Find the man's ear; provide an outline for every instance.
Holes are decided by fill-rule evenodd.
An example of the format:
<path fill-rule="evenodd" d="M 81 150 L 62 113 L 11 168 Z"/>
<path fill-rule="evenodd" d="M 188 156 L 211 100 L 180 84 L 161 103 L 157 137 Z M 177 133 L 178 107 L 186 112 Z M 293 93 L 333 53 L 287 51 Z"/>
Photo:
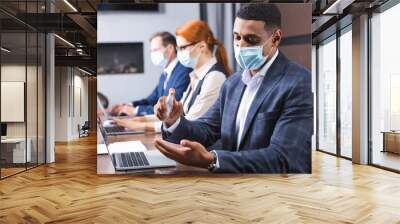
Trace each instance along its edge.
<path fill-rule="evenodd" d="M 282 38 L 282 31 L 281 29 L 277 29 L 275 32 L 273 39 L 273 43 L 274 43 L 276 47 L 278 47 Z"/>
<path fill-rule="evenodd" d="M 173 44 L 168 44 L 166 47 L 166 48 L 168 52 L 168 56 L 172 55 L 175 51 L 174 46 Z"/>

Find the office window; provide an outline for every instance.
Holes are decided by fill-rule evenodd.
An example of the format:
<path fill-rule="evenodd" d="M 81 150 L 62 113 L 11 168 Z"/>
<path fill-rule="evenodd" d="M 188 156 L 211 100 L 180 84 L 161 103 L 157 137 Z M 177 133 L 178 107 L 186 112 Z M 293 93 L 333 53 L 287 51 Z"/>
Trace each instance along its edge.
<path fill-rule="evenodd" d="M 340 150 L 341 156 L 352 158 L 352 37 L 351 26 L 342 31 L 340 38 Z"/>
<path fill-rule="evenodd" d="M 27 71 L 26 58 L 27 54 L 26 49 L 26 32 L 1 33 L 1 46 L 3 50 L 1 52 L 1 84 L 0 88 L 1 92 L 1 104 L 0 108 L 1 114 L 1 123 L 6 126 L 6 131 L 2 134 L 2 138 L 0 146 L 1 162 L 1 177 L 6 177 L 25 170 L 26 160 L 30 158 L 30 141 L 27 142 L 26 133 L 25 104 L 26 78 Z"/>
<path fill-rule="evenodd" d="M 1 48 L 0 67 L 0 83 L 1 97 L 0 101 L 1 123 L 0 166 L 0 178 L 6 177 L 36 166 L 45 162 L 45 62 L 46 55 L 45 48 L 45 35 L 39 31 L 24 25 L 18 22 L 12 17 L 0 12 L 0 44 Z M 26 12 L 31 13 L 41 12 L 44 1 L 37 1 L 26 3 L 20 1 L 18 5 L 22 13 Z M 2 1 L 0 6 L 4 6 Z"/>
<path fill-rule="evenodd" d="M 334 35 L 326 41 L 320 44 L 317 51 L 318 57 L 317 61 L 318 65 L 318 134 L 318 149 L 324 151 L 332 153 L 336 153 L 336 91 L 336 42 L 336 37 Z"/>
<path fill-rule="evenodd" d="M 400 102 L 399 98 L 400 94 L 400 64 L 398 59 L 398 55 L 400 51 L 400 34 L 396 28 L 400 19 L 400 3 L 381 13 L 373 15 L 371 19 L 371 72 L 371 109 L 370 113 L 371 119 L 371 130 L 372 150 L 371 155 L 373 164 L 393 169 L 400 170 Z"/>

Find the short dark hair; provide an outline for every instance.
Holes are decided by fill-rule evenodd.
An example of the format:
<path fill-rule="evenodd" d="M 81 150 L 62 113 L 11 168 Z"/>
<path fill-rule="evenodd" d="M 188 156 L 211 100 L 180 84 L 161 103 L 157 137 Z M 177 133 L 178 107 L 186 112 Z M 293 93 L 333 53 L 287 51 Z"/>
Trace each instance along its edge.
<path fill-rule="evenodd" d="M 248 4 L 243 4 L 238 11 L 236 15 L 236 17 L 246 20 L 256 20 L 265 22 L 265 26 L 267 30 L 269 30 L 277 28 L 281 28 L 281 15 L 280 11 L 276 5 L 275 4 L 265 3 L 246 3 Z"/>
<path fill-rule="evenodd" d="M 152 35 L 149 40 L 151 41 L 152 40 L 157 37 L 161 37 L 163 46 L 165 47 L 169 44 L 172 44 L 175 50 L 176 50 L 177 45 L 175 36 L 168 32 L 164 31 L 165 32 L 158 32 Z"/>

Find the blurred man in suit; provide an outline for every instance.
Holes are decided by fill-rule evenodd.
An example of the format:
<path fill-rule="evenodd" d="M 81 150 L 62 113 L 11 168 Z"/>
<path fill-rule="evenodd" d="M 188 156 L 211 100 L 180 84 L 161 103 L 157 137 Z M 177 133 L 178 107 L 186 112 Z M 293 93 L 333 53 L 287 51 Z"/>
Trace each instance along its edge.
<path fill-rule="evenodd" d="M 118 115 L 139 116 L 154 114 L 154 105 L 158 102 L 159 97 L 168 95 L 168 91 L 170 88 L 174 88 L 176 93 L 176 99 L 179 100 L 182 96 L 190 81 L 189 73 L 193 70 L 190 68 L 185 67 L 177 61 L 176 43 L 176 39 L 170 32 L 160 32 L 153 35 L 150 39 L 151 60 L 154 65 L 164 68 L 157 85 L 150 95 L 146 98 L 128 103 L 114 105 L 111 109 L 111 113 Z"/>
<path fill-rule="evenodd" d="M 186 165 L 208 168 L 212 172 L 255 173 L 311 173 L 311 138 L 313 131 L 313 96 L 311 90 L 311 76 L 308 70 L 289 60 L 278 48 L 282 37 L 281 24 L 281 15 L 278 8 L 272 4 L 247 4 L 240 8 L 236 16 L 233 29 L 235 57 L 242 70 L 234 74 L 224 83 L 218 99 L 205 115 L 195 121 L 189 121 L 182 116 L 182 105 L 176 101 L 171 112 L 166 114 L 165 97 L 160 98 L 156 106 L 156 114 L 163 123 L 163 137 L 167 140 L 170 136 L 181 139 L 179 146 L 160 139 L 155 140 L 156 147 L 166 156 Z"/>

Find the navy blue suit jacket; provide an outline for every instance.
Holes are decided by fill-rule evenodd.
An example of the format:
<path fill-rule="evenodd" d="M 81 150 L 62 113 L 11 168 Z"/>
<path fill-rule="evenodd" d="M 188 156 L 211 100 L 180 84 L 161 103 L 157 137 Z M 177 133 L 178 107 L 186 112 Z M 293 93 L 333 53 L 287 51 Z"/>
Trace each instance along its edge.
<path fill-rule="evenodd" d="M 190 121 L 181 116 L 181 121 L 173 133 L 162 132 L 165 140 L 171 137 L 181 139 L 187 139 L 199 142 L 210 150 L 216 150 L 220 168 L 215 172 L 252 173 L 311 173 L 311 139 L 313 132 L 313 95 L 311 89 L 311 76 L 308 70 L 288 60 L 283 54 L 279 53 L 277 57 L 269 69 L 253 101 L 246 119 L 242 139 L 237 150 L 236 117 L 242 95 L 246 87 L 241 78 L 242 71 L 237 72 L 226 81 L 222 87 L 219 98 L 206 114 L 194 121 Z"/>
<path fill-rule="evenodd" d="M 161 75 L 159 81 L 157 85 L 150 95 L 146 98 L 141 100 L 135 101 L 132 102 L 133 106 L 139 106 L 138 113 L 137 115 L 142 116 L 148 114 L 154 114 L 154 108 L 153 110 L 154 105 L 158 102 L 158 99 L 162 96 L 167 96 L 170 88 L 175 88 L 176 92 L 175 98 L 179 101 L 190 82 L 189 74 L 193 69 L 185 67 L 178 62 L 177 64 L 171 73 L 165 89 L 164 88 L 164 83 L 166 76 Z"/>

